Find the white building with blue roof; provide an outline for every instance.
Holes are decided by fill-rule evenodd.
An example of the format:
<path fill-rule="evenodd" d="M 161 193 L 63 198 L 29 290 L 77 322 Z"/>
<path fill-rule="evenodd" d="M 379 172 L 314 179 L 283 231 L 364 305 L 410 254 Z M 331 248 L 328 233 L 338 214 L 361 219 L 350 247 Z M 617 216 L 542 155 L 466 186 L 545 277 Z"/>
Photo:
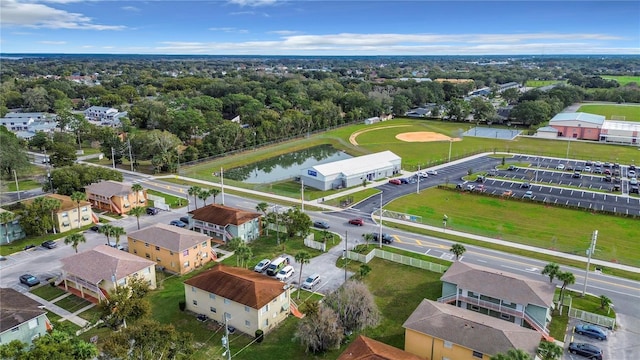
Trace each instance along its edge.
<path fill-rule="evenodd" d="M 313 166 L 302 170 L 300 177 L 305 186 L 309 186 L 323 191 L 332 189 L 347 188 L 360 185 L 365 181 L 373 181 L 393 176 L 397 174 L 401 171 L 401 158 L 389 150 L 381 152 L 323 164 Z"/>

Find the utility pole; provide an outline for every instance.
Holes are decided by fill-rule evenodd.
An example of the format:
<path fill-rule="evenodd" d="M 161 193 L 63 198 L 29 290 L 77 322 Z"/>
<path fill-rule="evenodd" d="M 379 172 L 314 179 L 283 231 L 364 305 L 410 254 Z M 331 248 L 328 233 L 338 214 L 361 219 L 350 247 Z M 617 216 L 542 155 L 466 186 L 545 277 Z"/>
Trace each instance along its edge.
<path fill-rule="evenodd" d="M 582 293 L 582 297 L 586 296 L 585 295 L 587 286 L 589 271 L 592 254 L 595 250 L 596 243 L 598 234 L 598 230 L 594 230 L 591 241 L 589 249 L 587 250 L 588 260 L 586 269 L 584 285 Z"/>
<path fill-rule="evenodd" d="M 417 179 L 417 187 L 416 194 L 419 194 L 420 184 L 421 177 L 420 174 L 420 165 L 418 165 L 418 171 L 416 175 Z"/>
<path fill-rule="evenodd" d="M 345 242 L 344 259 L 344 271 L 345 283 L 347 280 L 347 261 L 348 257 L 347 256 L 348 248 L 347 243 L 348 245 L 348 233 L 349 232 L 345 231 Z"/>
<path fill-rule="evenodd" d="M 304 182 L 301 178 L 301 209 L 303 213 L 304 211 Z"/>
<path fill-rule="evenodd" d="M 131 169 L 132 173 L 134 171 L 134 167 L 133 163 L 134 163 L 132 156 L 132 152 L 131 147 L 130 140 L 127 136 L 128 150 L 129 148 L 129 154 Z"/>
<path fill-rule="evenodd" d="M 449 163 L 451 160 L 452 144 L 453 141 L 450 138 L 449 143 L 450 143 L 449 147 L 448 160 Z"/>
<path fill-rule="evenodd" d="M 223 356 L 227 355 L 227 360 L 231 360 L 231 355 L 229 345 L 229 332 L 227 322 L 227 317 L 225 312 L 224 316 L 225 322 L 225 334 L 222 338 L 222 345 L 225 350 L 223 354 L 222 353 Z"/>
<path fill-rule="evenodd" d="M 115 160 L 114 149 L 115 148 L 111 147 L 112 163 L 112 168 L 115 169 Z"/>
<path fill-rule="evenodd" d="M 224 183 L 223 178 L 224 176 L 223 169 L 221 166 L 221 173 L 220 171 L 221 177 L 221 204 L 224 205 Z"/>
<path fill-rule="evenodd" d="M 13 170 L 14 178 L 16 186 L 16 188 L 18 196 L 18 199 L 20 202 L 21 198 L 20 192 L 19 185 L 17 178 L 16 170 L 15 169 L 11 169 Z"/>
<path fill-rule="evenodd" d="M 379 213 L 380 217 L 379 222 L 379 247 L 382 248 L 382 208 L 383 204 L 382 203 L 383 199 L 382 197 L 383 193 L 381 191 L 380 193 L 380 206 Z"/>

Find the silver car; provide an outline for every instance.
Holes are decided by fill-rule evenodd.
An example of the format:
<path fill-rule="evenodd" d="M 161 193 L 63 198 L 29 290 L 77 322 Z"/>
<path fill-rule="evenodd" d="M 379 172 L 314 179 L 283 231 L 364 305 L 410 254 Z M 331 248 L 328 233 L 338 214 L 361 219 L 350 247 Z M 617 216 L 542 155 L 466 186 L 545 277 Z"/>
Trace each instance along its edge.
<path fill-rule="evenodd" d="M 257 272 L 261 273 L 265 271 L 270 264 L 272 262 L 268 259 L 263 259 L 254 267 L 254 271 Z"/>

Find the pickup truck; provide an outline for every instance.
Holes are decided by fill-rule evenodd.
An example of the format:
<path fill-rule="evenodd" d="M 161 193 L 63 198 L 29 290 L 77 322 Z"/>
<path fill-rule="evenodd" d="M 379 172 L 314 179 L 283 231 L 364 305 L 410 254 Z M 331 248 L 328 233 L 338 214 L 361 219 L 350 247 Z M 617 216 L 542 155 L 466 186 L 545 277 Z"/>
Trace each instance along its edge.
<path fill-rule="evenodd" d="M 382 233 L 382 242 L 386 244 L 389 244 L 393 242 L 393 237 L 388 234 L 384 233 Z M 372 233 L 374 243 L 379 241 L 379 234 L 377 233 Z"/>

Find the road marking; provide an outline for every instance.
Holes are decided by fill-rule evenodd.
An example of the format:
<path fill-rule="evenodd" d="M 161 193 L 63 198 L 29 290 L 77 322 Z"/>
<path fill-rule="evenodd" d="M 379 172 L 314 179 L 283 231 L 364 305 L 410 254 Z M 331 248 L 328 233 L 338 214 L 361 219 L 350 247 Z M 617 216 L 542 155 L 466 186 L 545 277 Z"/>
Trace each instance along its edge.
<path fill-rule="evenodd" d="M 430 248 L 428 249 L 423 253 L 426 254 L 430 254 L 428 253 L 432 250 Z"/>

